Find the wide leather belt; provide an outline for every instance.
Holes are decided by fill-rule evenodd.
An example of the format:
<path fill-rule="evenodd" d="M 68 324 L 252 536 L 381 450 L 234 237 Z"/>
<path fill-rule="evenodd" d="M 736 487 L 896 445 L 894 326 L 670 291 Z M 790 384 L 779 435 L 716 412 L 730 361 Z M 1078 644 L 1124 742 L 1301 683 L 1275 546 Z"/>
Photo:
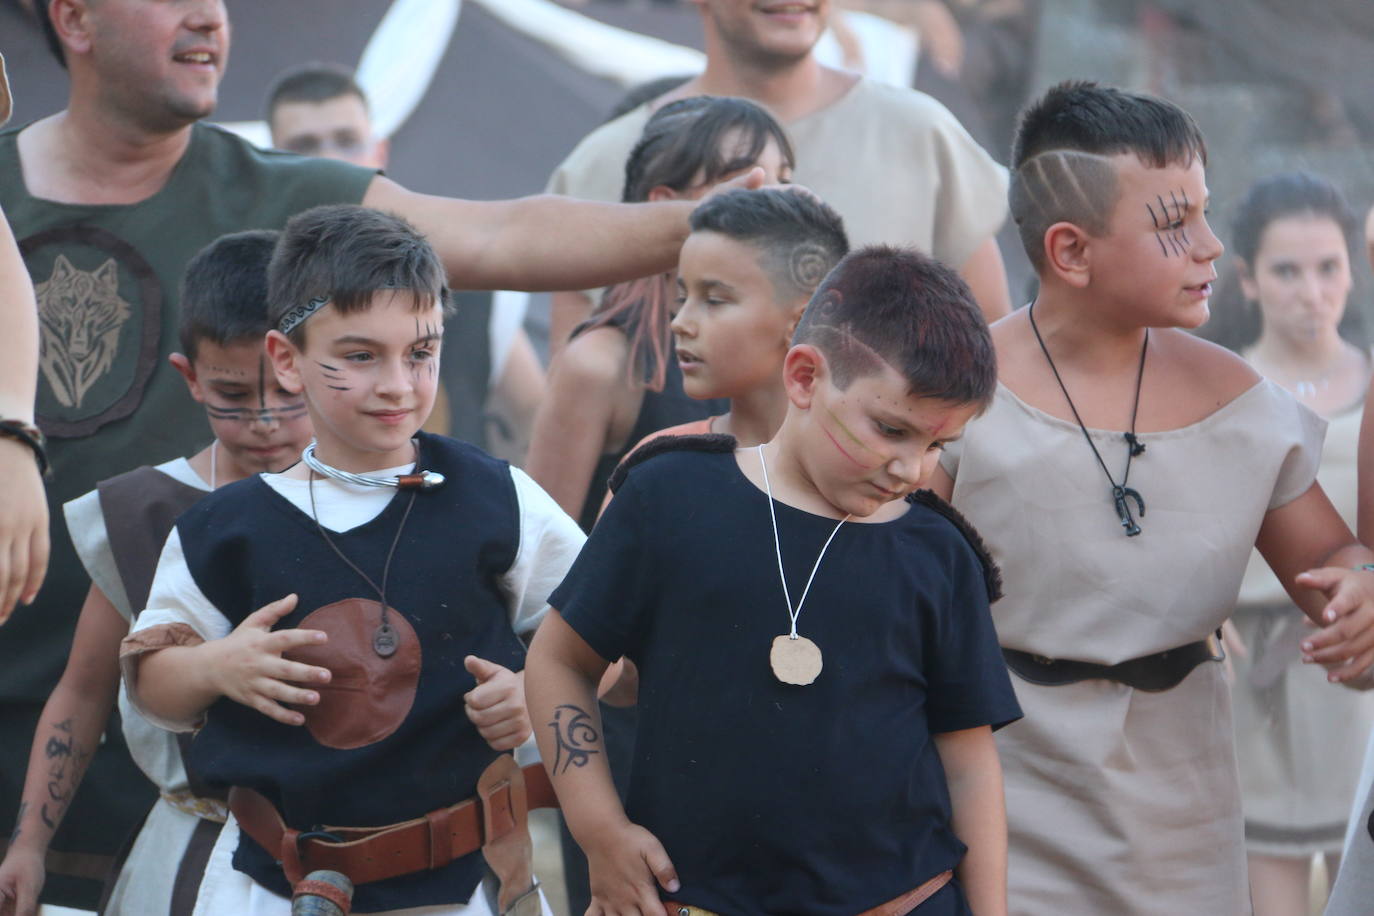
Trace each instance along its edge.
<path fill-rule="evenodd" d="M 358 885 L 443 866 L 478 850 L 518 828 L 524 830 L 524 810 L 557 806 L 557 799 L 542 763 L 516 768 L 512 762 L 509 775 L 462 802 L 401 823 L 376 828 L 322 827 L 304 832 L 287 827 L 274 805 L 259 792 L 239 786 L 229 791 L 229 806 L 243 831 L 270 854 L 277 857 L 289 882 L 294 886 L 310 872 L 320 869 L 341 872 Z"/>
<path fill-rule="evenodd" d="M 953 871 L 946 870 L 900 896 L 878 906 L 862 912 L 857 916 L 906 916 L 946 885 L 952 879 Z M 664 906 L 666 916 L 720 916 L 712 911 L 697 907 L 672 901 L 665 901 Z"/>
<path fill-rule="evenodd" d="M 1208 639 L 1110 665 L 1063 659 L 1057 659 L 1013 649 L 1003 648 L 1004 658 L 1009 668 L 1024 680 L 1040 685 L 1059 686 L 1095 679 L 1110 680 L 1149 692 L 1165 691 L 1177 686 L 1196 666 L 1209 661 L 1222 661 L 1225 656 L 1219 642 Z"/>

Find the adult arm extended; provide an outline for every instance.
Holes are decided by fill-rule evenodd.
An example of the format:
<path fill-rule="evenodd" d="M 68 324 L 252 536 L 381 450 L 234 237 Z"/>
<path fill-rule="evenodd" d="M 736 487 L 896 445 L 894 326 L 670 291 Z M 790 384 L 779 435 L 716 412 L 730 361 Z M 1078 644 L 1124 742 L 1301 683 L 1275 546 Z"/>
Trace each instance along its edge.
<path fill-rule="evenodd" d="M 10 437 L 0 437 L 0 624 L 7 620 L 17 601 L 30 602 L 37 593 L 46 572 L 49 551 L 48 514 L 46 498 L 34 454 L 27 445 Z M 0 211 L 0 339 L 5 342 L 4 358 L 0 360 L 0 418 L 33 422 L 38 364 L 38 323 L 34 290 L 10 228 Z"/>
<path fill-rule="evenodd" d="M 688 219 L 696 203 L 673 201 L 638 204 L 613 204 L 542 195 L 503 201 L 470 201 L 415 193 L 380 175 L 370 184 L 362 204 L 402 215 L 427 236 L 443 260 L 455 287 L 473 289 L 558 290 L 593 288 L 665 271 L 675 266 L 680 248 L 688 233 Z"/>

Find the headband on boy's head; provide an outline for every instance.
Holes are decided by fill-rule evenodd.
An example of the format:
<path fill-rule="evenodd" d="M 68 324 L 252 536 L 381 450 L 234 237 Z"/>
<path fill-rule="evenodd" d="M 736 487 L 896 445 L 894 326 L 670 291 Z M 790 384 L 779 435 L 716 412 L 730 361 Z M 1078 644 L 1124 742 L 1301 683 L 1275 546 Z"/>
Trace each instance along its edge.
<path fill-rule="evenodd" d="M 293 308 L 286 313 L 279 322 L 278 329 L 283 335 L 289 335 L 293 330 L 330 301 L 328 297 L 317 297 L 312 299 L 308 303 Z"/>
<path fill-rule="evenodd" d="M 4 125 L 9 118 L 12 108 L 11 95 L 7 79 L 3 54 L 0 54 L 0 126 Z"/>

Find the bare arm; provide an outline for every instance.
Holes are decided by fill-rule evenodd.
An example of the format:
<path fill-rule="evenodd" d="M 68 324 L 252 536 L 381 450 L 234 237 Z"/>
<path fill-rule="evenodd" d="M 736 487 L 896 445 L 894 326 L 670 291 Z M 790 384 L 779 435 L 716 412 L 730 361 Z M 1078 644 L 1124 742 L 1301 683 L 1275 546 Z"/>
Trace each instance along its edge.
<path fill-rule="evenodd" d="M 558 291 L 551 294 L 550 309 L 549 344 L 551 358 L 557 356 L 567 344 L 574 329 L 590 316 L 595 304 L 590 296 L 580 291 Z"/>
<path fill-rule="evenodd" d="M 969 286 L 985 317 L 989 324 L 1010 313 L 1011 303 L 1004 263 L 995 237 L 989 236 L 974 252 L 959 270 L 961 276 Z"/>
<path fill-rule="evenodd" d="M 48 517 L 46 498 L 34 454 L 27 445 L 9 437 L 0 437 L 0 624 L 7 620 L 17 601 L 31 602 L 43 582 L 49 554 Z M 0 341 L 4 341 L 4 358 L 0 360 L 0 418 L 33 422 L 38 366 L 38 334 L 37 309 L 33 287 L 8 223 L 0 211 Z"/>
<path fill-rule="evenodd" d="M 428 237 L 447 267 L 453 287 L 469 289 L 556 290 L 593 288 L 646 276 L 673 268 L 688 231 L 688 219 L 696 203 L 672 201 L 640 204 L 613 204 L 542 195 L 503 201 L 470 201 L 415 193 L 380 175 L 370 184 L 362 204 L 403 215 Z"/>
<path fill-rule="evenodd" d="M 657 880 L 669 893 L 679 890 L 675 871 L 658 839 L 629 821 L 614 787 L 601 736 L 602 727 L 595 693 L 597 682 L 609 665 L 564 621 L 557 610 L 550 610 L 531 644 L 526 671 L 526 697 L 542 757 L 560 801 L 569 829 L 589 858 L 593 913 L 600 906 L 610 913 L 658 916 L 664 911 L 653 883 Z"/>
<path fill-rule="evenodd" d="M 331 675 L 327 669 L 286 660 L 281 655 L 294 647 L 325 642 L 326 634 L 318 630 L 288 629 L 274 631 L 270 628 L 296 606 L 295 594 L 266 605 L 247 617 L 229 635 L 194 645 L 171 646 L 144 653 L 134 660 L 136 675 L 128 686 L 141 708 L 160 721 L 192 728 L 212 704 L 224 695 L 286 725 L 303 725 L 304 715 L 281 704 L 313 705 L 319 702 L 318 693 L 295 684 L 326 683 Z"/>
<path fill-rule="evenodd" d="M 1374 542 L 1374 379 L 1372 379 L 1370 389 L 1366 396 L 1359 435 L 1358 460 L 1358 508 L 1357 527 L 1360 541 L 1364 543 Z M 1374 239 L 1371 239 L 1371 250 L 1374 251 Z"/>
<path fill-rule="evenodd" d="M 51 841 L 81 783 L 85 770 L 110 716 L 118 683 L 118 647 L 129 626 L 99 588 L 91 586 L 79 617 L 71 652 L 62 676 L 45 705 L 34 735 L 23 791 L 10 844 L 0 868 L 0 915 L 32 916 L 44 882 L 44 859 Z"/>
<path fill-rule="evenodd" d="M 1332 681 L 1352 680 L 1374 661 L 1374 573 L 1354 571 L 1357 565 L 1374 562 L 1374 552 L 1357 542 L 1318 484 L 1314 483 L 1304 495 L 1266 514 L 1255 545 L 1298 607 L 1323 629 L 1304 641 L 1303 648 L 1307 660 L 1325 664 L 1332 669 L 1329 676 Z"/>
<path fill-rule="evenodd" d="M 929 483 L 929 489 L 942 499 L 948 502 L 952 500 L 952 494 L 954 486 L 954 480 L 942 466 L 937 466 Z"/>
<path fill-rule="evenodd" d="M 952 811 L 952 825 L 955 833 L 969 849 L 956 871 L 975 916 L 1005 916 L 1008 911 L 1007 888 L 1007 830 L 1002 770 L 991 728 L 984 726 L 976 728 L 934 735 L 934 739 L 948 782 Z"/>
<path fill-rule="evenodd" d="M 624 399 L 628 383 L 625 374 L 627 346 L 623 335 L 612 329 L 597 329 L 580 336 L 554 360 L 545 397 L 536 416 L 526 466 L 527 473 L 575 520 L 580 517 L 597 460 L 607 450 L 617 403 Z"/>

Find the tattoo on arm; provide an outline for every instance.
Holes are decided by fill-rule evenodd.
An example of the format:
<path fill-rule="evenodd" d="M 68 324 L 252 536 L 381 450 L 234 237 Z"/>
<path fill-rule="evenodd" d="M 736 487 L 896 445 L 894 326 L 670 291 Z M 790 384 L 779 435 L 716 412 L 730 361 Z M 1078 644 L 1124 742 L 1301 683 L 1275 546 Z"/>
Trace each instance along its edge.
<path fill-rule="evenodd" d="M 555 707 L 554 720 L 548 724 L 554 730 L 557 751 L 553 769 L 556 774 L 565 773 L 571 767 L 583 768 L 593 755 L 601 752 L 592 745 L 599 744 L 600 738 L 588 712 L 575 705 L 564 704 Z"/>
<path fill-rule="evenodd" d="M 77 743 L 72 733 L 71 717 L 53 726 L 53 734 L 49 737 L 44 749 L 45 758 L 48 762 L 47 800 L 41 805 L 40 814 L 45 825 L 55 831 L 72 799 L 91 755 L 90 751 Z"/>

